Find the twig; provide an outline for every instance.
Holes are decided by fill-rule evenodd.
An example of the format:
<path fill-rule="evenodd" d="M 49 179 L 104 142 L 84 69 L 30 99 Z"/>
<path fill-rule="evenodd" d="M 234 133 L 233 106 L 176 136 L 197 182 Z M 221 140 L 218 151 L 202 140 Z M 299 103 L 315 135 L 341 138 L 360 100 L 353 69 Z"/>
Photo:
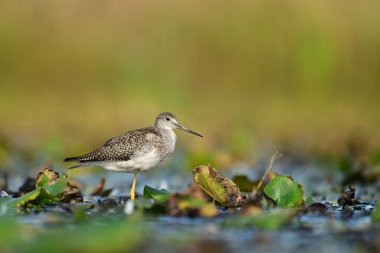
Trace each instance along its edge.
<path fill-rule="evenodd" d="M 105 181 L 106 181 L 104 177 L 102 177 L 91 194 L 92 195 L 99 195 L 103 190 L 105 185 Z"/>
<path fill-rule="evenodd" d="M 282 154 L 278 151 L 276 151 L 272 156 L 268 164 L 268 166 L 264 174 L 255 188 L 253 189 L 252 194 L 254 196 L 256 195 L 257 191 L 262 185 L 264 181 L 269 173 L 273 168 L 274 164 L 274 162 L 282 156 Z"/>

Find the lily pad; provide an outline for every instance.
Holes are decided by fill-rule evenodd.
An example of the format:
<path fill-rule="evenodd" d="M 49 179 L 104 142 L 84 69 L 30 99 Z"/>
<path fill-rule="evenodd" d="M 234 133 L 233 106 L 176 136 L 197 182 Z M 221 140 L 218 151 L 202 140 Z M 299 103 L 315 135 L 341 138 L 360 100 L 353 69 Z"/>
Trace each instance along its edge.
<path fill-rule="evenodd" d="M 206 166 L 202 165 L 197 167 L 193 169 L 193 178 L 195 183 L 205 192 L 212 198 L 221 204 L 230 207 L 237 207 L 241 206 L 245 204 L 247 199 L 246 195 L 241 193 L 237 185 L 230 179 L 226 177 L 210 166 L 211 165 Z"/>
<path fill-rule="evenodd" d="M 265 186 L 264 191 L 265 195 L 276 203 L 278 207 L 284 208 L 288 208 L 299 207 L 303 205 L 304 201 L 304 193 L 302 185 L 294 181 L 290 176 L 284 175 L 279 175 L 274 178 Z"/>
<path fill-rule="evenodd" d="M 145 185 L 143 193 L 143 197 L 147 199 L 153 199 L 156 201 L 161 202 L 165 202 L 168 198 L 170 193 L 165 190 L 159 190 L 151 187 L 147 185 Z"/>

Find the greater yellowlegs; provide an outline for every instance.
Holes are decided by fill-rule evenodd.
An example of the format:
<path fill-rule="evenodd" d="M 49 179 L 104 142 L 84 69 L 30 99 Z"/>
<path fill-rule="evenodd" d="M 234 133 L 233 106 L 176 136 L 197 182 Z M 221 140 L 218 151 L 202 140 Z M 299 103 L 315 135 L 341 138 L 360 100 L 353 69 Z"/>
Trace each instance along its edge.
<path fill-rule="evenodd" d="M 131 200 L 135 200 L 135 189 L 137 177 L 137 173 L 143 171 L 148 170 L 155 166 L 160 162 L 165 160 L 174 152 L 176 140 L 176 135 L 173 129 L 179 129 L 201 137 L 202 135 L 185 127 L 178 122 L 174 114 L 165 112 L 158 115 L 156 119 L 153 127 L 148 127 L 127 132 L 111 139 L 95 150 L 87 154 L 81 156 L 66 158 L 63 162 L 78 162 L 77 164 L 70 167 L 68 169 L 90 166 L 99 166 L 108 170 L 129 173 L 134 173 L 134 177 L 130 194 Z"/>

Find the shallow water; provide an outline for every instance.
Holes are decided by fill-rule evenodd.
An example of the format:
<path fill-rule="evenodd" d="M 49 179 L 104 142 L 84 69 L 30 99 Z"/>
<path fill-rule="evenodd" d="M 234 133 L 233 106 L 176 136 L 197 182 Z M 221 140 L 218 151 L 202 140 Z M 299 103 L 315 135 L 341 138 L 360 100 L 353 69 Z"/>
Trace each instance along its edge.
<path fill-rule="evenodd" d="M 226 213 L 217 218 L 198 218 L 145 215 L 139 224 L 147 230 L 143 243 L 137 249 L 141 252 L 250 252 L 254 251 L 266 253 L 281 252 L 373 252 L 380 249 L 378 242 L 380 238 L 380 227 L 371 221 L 371 215 L 376 205 L 373 187 L 357 186 L 357 199 L 362 200 L 362 204 L 344 209 L 336 204 L 339 195 L 336 185 L 344 176 L 335 168 L 326 166 L 319 162 L 296 162 L 291 159 L 284 159 L 276 164 L 275 171 L 290 175 L 304 186 L 306 195 L 313 196 L 313 201 L 326 205 L 325 213 L 311 211 L 297 216 L 285 228 L 275 231 L 266 231 L 257 229 L 253 227 L 245 228 L 234 228 L 226 227 L 221 223 L 232 215 L 238 215 Z M 69 175 L 84 186 L 84 193 L 88 194 L 102 177 L 106 177 L 106 188 L 114 188 L 107 199 L 85 195 L 86 204 L 108 203 L 86 210 L 89 219 L 97 219 L 102 216 L 117 221 L 125 219 L 124 208 L 132 178 L 130 174 L 111 173 L 104 171 L 93 173 L 90 167 L 81 172 L 76 172 Z M 149 185 L 156 188 L 165 188 L 171 192 L 184 190 L 191 183 L 192 179 L 191 170 L 178 169 L 178 164 L 183 164 L 180 154 L 171 161 L 158 168 L 138 176 L 137 193 L 142 193 L 144 185 Z M 75 228 L 74 215 L 61 206 L 48 206 L 44 211 L 30 214 L 16 215 L 18 221 L 45 232 L 63 225 Z M 237 164 L 223 174 L 231 177 L 242 173 L 252 179 L 260 178 L 265 169 L 265 161 L 256 166 L 252 166 L 242 163 Z M 9 184 L 13 189 L 17 189 L 25 177 L 25 173 L 16 170 L 9 177 Z M 64 170 L 58 163 L 54 166 Z M 36 171 L 28 171 L 31 176 Z M 102 221 L 94 221 L 101 225 Z"/>
<path fill-rule="evenodd" d="M 328 219 L 319 215 L 302 215 L 287 228 L 276 231 L 261 231 L 254 228 L 226 228 L 221 225 L 222 219 L 198 219 L 183 218 L 163 217 L 149 220 L 150 228 L 153 236 L 149 238 L 150 243 L 144 246 L 144 250 L 155 253 L 158 248 L 162 252 L 252 252 L 253 249 L 257 252 L 339 252 L 355 252 L 359 250 L 364 250 L 370 252 L 377 248 L 376 239 L 380 231 L 379 228 L 371 228 L 371 224 L 370 213 L 359 211 L 353 211 L 351 219 L 342 219 L 342 215 L 341 211 L 333 211 L 333 217 Z"/>

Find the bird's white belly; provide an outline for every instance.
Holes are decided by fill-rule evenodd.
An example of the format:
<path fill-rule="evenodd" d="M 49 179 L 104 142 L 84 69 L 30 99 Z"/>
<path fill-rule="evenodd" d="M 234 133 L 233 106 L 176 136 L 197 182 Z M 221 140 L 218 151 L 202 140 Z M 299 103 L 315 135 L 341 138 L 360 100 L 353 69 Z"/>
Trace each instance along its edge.
<path fill-rule="evenodd" d="M 160 161 L 160 160 L 156 152 L 156 150 L 154 150 L 147 153 L 140 155 L 136 156 L 130 160 L 126 161 L 120 161 L 104 162 L 103 167 L 108 170 L 123 172 L 138 172 L 147 170 L 157 165 Z"/>

